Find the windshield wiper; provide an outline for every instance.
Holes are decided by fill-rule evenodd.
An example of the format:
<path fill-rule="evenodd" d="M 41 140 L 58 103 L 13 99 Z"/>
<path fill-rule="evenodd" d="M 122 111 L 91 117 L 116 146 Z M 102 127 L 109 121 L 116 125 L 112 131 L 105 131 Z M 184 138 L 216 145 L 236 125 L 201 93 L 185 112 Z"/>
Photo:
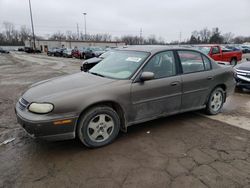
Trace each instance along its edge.
<path fill-rule="evenodd" d="M 89 71 L 89 73 L 97 76 L 104 77 L 106 76 L 103 75 L 98 73 L 92 72 Z"/>

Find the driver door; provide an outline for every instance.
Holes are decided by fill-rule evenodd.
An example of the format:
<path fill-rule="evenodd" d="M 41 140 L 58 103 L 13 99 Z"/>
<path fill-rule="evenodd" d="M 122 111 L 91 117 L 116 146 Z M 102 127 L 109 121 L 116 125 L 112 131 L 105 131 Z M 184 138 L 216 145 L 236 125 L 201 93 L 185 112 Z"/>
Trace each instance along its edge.
<path fill-rule="evenodd" d="M 133 111 L 135 112 L 133 120 L 137 121 L 151 119 L 156 117 L 175 113 L 179 112 L 181 104 L 181 78 L 178 74 L 177 76 L 176 65 L 173 51 L 167 51 L 159 53 L 152 57 L 143 69 L 142 72 L 153 72 L 155 76 L 154 79 L 142 82 L 143 81 L 139 81 L 132 84 L 131 95 L 132 99 Z"/>
<path fill-rule="evenodd" d="M 217 45 L 216 47 L 212 47 L 211 51 L 211 55 L 212 59 L 214 59 L 216 61 L 221 61 L 222 59 L 222 54 L 219 47 Z"/>

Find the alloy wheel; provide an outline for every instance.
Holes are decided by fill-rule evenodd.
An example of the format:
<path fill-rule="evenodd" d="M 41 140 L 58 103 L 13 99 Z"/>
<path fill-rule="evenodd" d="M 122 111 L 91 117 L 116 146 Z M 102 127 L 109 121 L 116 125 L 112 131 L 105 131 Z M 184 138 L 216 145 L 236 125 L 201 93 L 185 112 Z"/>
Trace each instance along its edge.
<path fill-rule="evenodd" d="M 94 142 L 103 142 L 107 140 L 111 135 L 114 129 L 114 121 L 111 116 L 110 116 L 106 114 L 98 114 L 90 120 L 87 129 L 87 133 L 90 139 Z"/>

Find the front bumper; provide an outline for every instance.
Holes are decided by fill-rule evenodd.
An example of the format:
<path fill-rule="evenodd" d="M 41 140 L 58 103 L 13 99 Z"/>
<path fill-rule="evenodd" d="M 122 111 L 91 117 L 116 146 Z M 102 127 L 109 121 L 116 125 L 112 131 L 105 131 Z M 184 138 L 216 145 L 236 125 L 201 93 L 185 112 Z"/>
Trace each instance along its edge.
<path fill-rule="evenodd" d="M 236 82 L 237 82 L 236 86 L 241 88 L 245 88 L 250 89 L 250 82 L 249 82 L 236 78 Z"/>
<path fill-rule="evenodd" d="M 27 109 L 23 109 L 23 110 L 19 108 L 19 103 L 17 103 L 15 109 L 16 114 L 18 122 L 31 137 L 36 138 L 53 141 L 62 140 L 74 139 L 75 137 L 75 130 L 77 122 L 77 117 L 67 117 L 63 116 L 52 119 L 48 117 L 46 121 L 46 115 L 41 115 L 30 113 Z M 60 121 L 62 122 L 64 120 L 68 120 L 67 123 L 63 124 L 56 124 L 54 123 Z"/>
<path fill-rule="evenodd" d="M 236 70 L 236 72 L 235 79 L 237 83 L 236 85 L 237 87 L 241 87 L 250 89 L 250 71 Z"/>

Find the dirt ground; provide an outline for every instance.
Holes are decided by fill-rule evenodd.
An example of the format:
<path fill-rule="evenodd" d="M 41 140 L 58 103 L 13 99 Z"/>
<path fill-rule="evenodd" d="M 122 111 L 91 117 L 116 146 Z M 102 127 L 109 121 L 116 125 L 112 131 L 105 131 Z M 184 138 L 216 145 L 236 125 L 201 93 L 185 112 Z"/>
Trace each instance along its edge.
<path fill-rule="evenodd" d="M 5 145 L 0 145 L 0 187 L 108 187 L 151 187 L 155 188 L 172 187 L 182 188 L 186 187 L 195 188 L 209 187 L 213 188 L 218 187 L 250 187 L 250 91 L 245 91 L 240 93 L 236 93 L 228 99 L 221 114 L 217 116 L 205 116 L 200 112 L 194 112 L 177 115 L 133 126 L 128 129 L 128 133 L 121 133 L 114 143 L 105 147 L 97 149 L 87 149 L 76 140 L 56 142 L 46 142 L 29 138 L 17 123 L 14 111 L 14 105 L 23 92 L 33 83 L 45 79 L 70 73 L 79 72 L 80 60 L 51 57 L 42 54 L 38 55 L 14 52 L 8 55 L 0 55 L 0 143 L 11 138 L 15 138 L 15 140 Z"/>

